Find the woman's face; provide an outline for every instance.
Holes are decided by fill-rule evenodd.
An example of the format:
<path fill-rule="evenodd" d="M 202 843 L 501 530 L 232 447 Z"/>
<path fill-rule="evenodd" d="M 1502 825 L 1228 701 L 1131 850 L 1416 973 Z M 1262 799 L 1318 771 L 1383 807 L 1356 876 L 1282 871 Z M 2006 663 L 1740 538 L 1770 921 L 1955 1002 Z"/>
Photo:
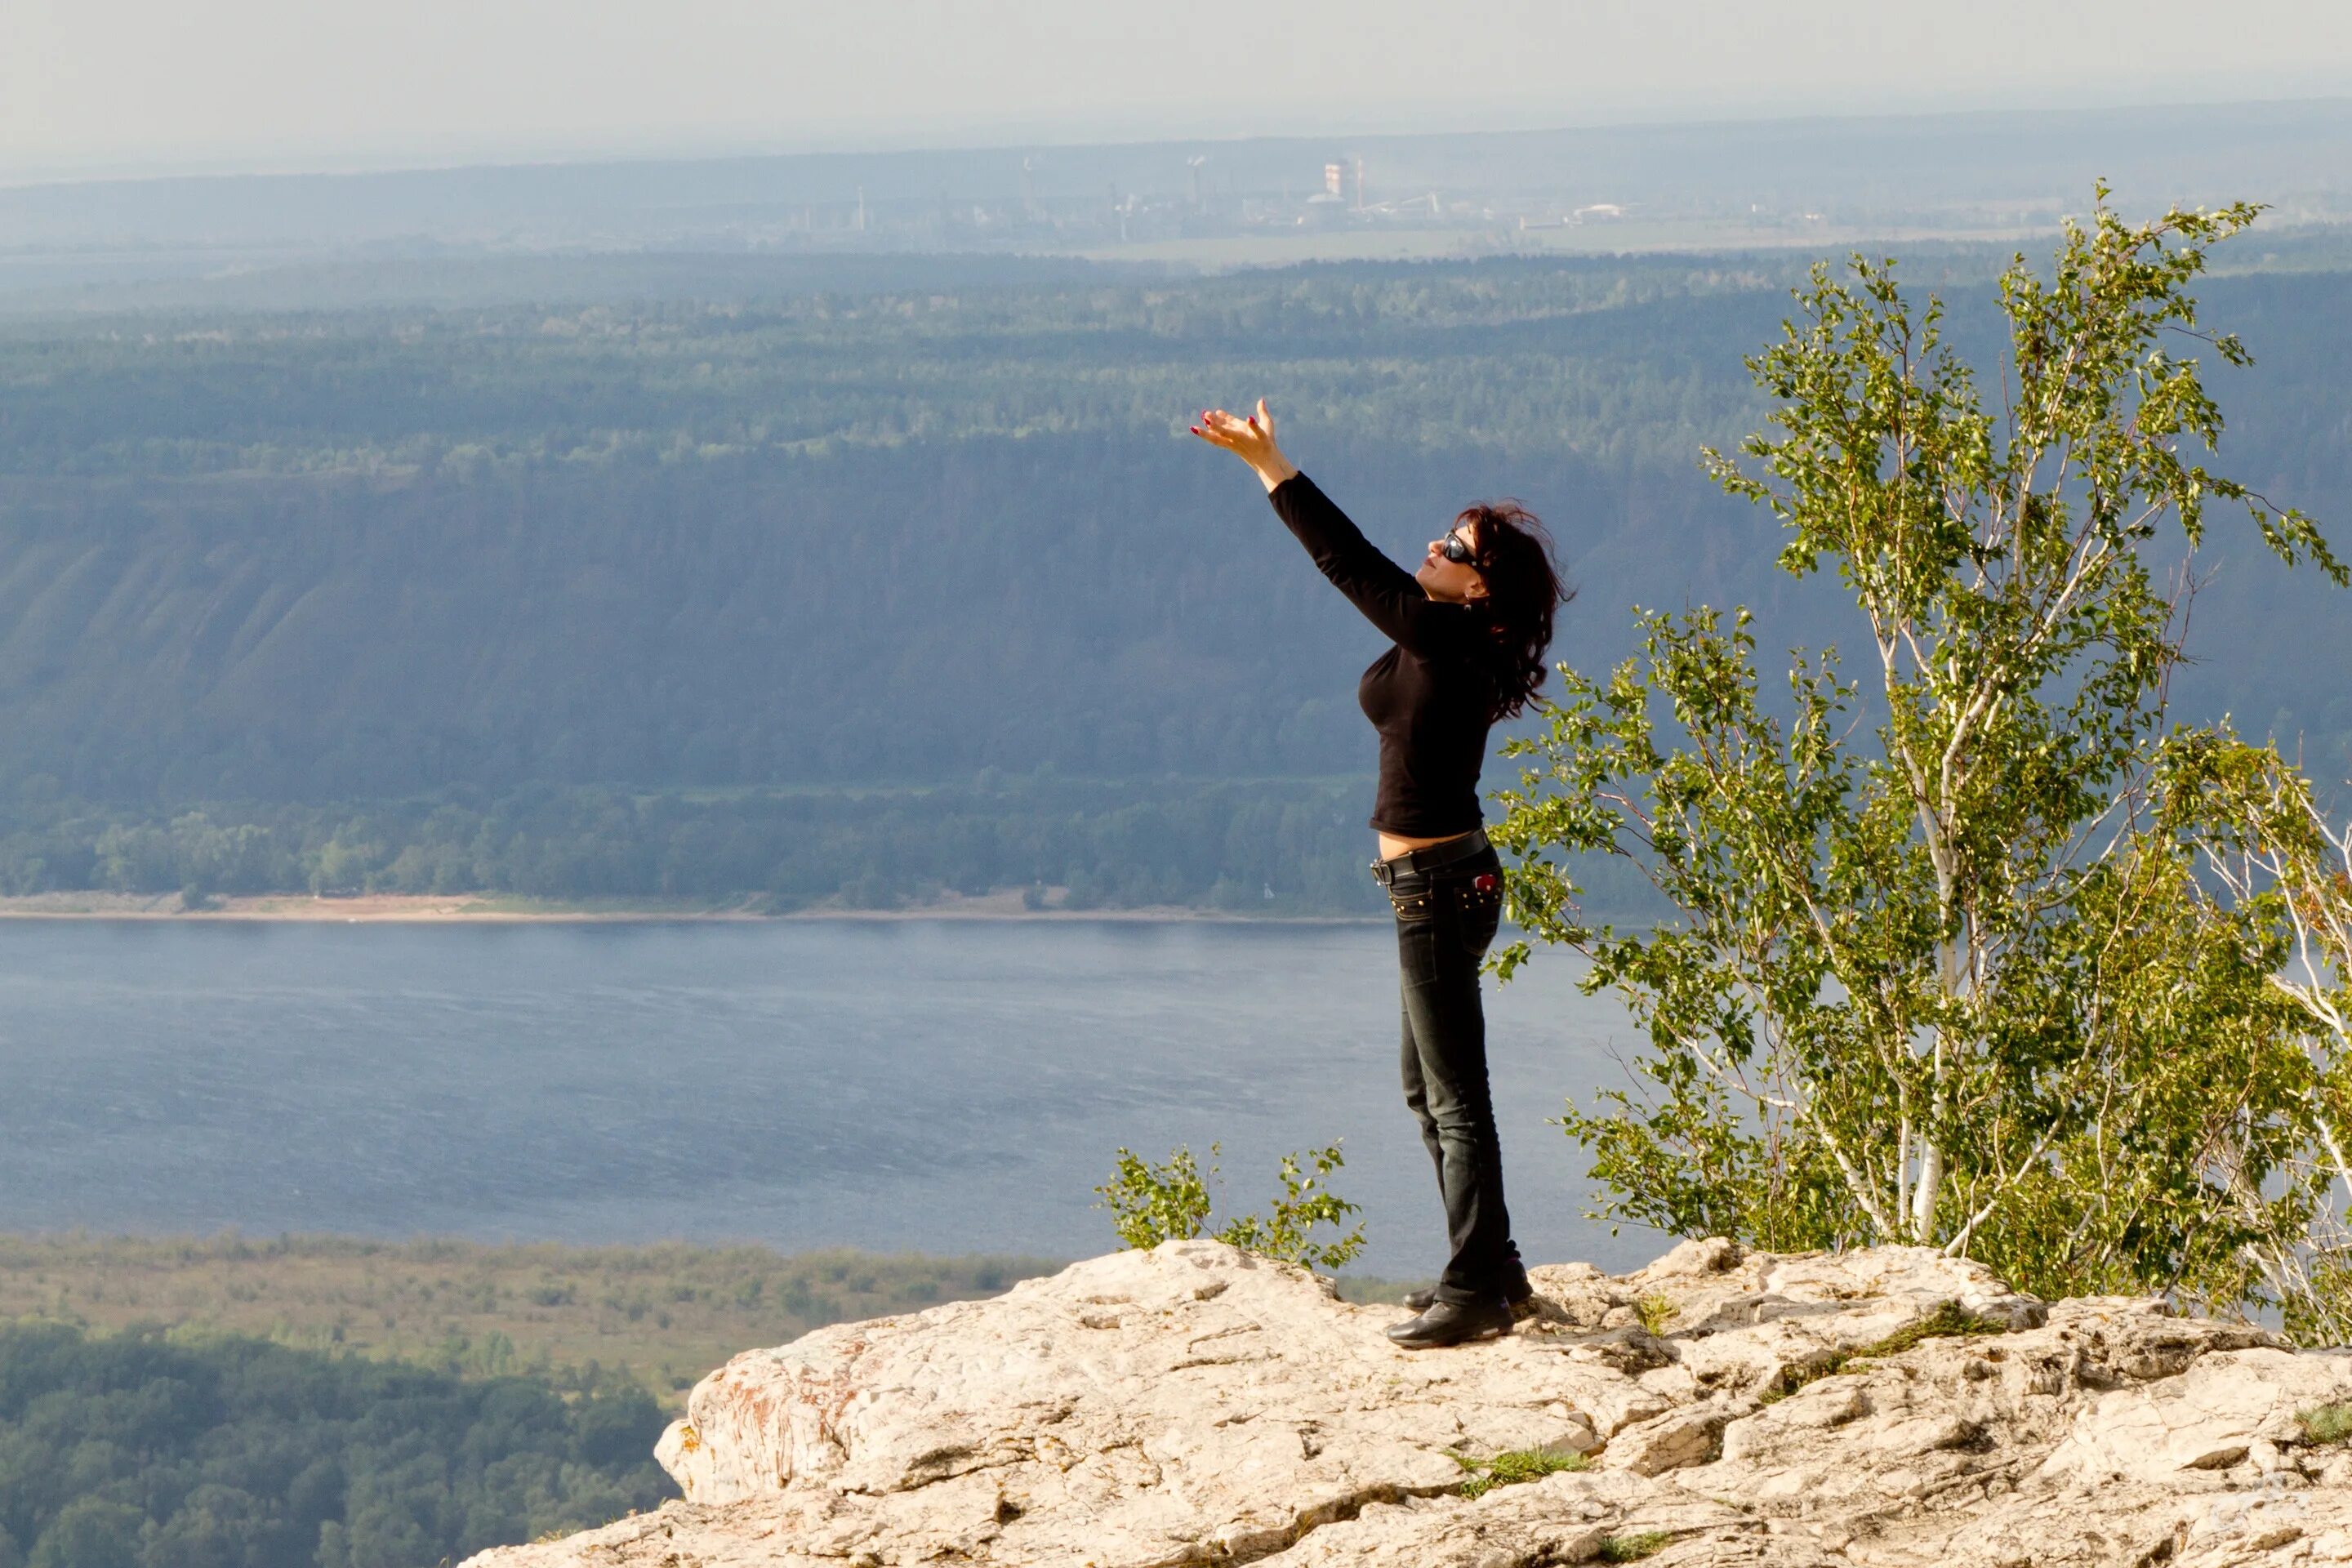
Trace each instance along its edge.
<path fill-rule="evenodd" d="M 1444 537 L 1441 537 L 1429 542 L 1424 560 L 1415 573 L 1415 578 L 1431 598 L 1444 603 L 1465 604 L 1485 596 L 1488 589 L 1478 568 L 1467 561 L 1458 563 L 1447 560 L 1444 552 Z M 1477 544 L 1477 522 L 1474 521 L 1457 526 L 1453 531 L 1475 555 Z"/>

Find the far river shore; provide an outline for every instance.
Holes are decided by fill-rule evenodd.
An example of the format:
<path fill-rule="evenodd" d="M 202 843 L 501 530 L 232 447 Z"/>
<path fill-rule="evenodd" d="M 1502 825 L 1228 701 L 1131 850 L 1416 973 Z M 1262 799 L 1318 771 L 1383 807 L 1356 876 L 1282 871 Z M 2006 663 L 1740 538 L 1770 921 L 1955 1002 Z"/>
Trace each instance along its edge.
<path fill-rule="evenodd" d="M 768 911 L 746 905 L 568 903 L 490 895 L 380 895 L 323 896 L 296 893 L 215 898 L 191 909 L 179 895 L 81 891 L 0 898 L 0 920 L 118 920 L 446 923 L 711 921 L 960 920 L 1065 921 L 1083 921 L 1326 923 L 1370 919 L 1345 915 L 1273 916 L 1178 906 L 1102 909 L 1028 908 L 1019 889 L 972 896 L 951 893 L 888 909 L 863 909 L 822 903 L 787 911 Z"/>

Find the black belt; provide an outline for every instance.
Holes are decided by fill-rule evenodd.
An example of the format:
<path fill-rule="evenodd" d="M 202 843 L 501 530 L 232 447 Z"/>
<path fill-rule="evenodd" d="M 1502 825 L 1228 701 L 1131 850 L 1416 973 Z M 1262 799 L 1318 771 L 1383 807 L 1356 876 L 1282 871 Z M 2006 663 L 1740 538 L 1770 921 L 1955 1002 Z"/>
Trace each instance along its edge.
<path fill-rule="evenodd" d="M 1482 826 L 1465 836 L 1388 859 L 1372 862 L 1370 868 L 1376 881 L 1386 887 L 1395 877 L 1430 871 L 1475 858 L 1491 847 Z"/>

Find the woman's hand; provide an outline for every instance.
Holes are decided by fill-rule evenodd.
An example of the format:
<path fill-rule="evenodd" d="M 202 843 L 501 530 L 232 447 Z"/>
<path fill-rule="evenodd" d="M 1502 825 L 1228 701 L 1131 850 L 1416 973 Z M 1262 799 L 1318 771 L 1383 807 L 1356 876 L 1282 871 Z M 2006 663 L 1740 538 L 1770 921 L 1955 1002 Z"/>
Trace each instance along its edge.
<path fill-rule="evenodd" d="M 1199 437 L 1242 458 L 1257 475 L 1269 492 L 1299 471 L 1281 453 L 1276 441 L 1274 421 L 1265 399 L 1258 400 L 1255 414 L 1245 420 L 1221 409 L 1205 410 L 1190 430 Z"/>

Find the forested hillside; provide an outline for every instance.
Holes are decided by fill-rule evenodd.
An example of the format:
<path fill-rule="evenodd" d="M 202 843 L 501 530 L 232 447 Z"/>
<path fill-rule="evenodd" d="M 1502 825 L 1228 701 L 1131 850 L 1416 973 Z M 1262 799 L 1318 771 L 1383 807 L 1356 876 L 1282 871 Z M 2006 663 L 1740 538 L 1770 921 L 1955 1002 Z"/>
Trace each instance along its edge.
<path fill-rule="evenodd" d="M 663 1417 L 651 1395 L 622 1379 L 567 1399 L 547 1382 L 513 1376 L 467 1383 L 455 1375 L 226 1337 L 176 1343 L 160 1330 L 94 1337 L 68 1325 L 25 1322 L 0 1329 L 0 1560 L 37 1568 L 341 1568 L 440 1562 L 653 1508 L 676 1490 L 647 1456 Z"/>
<path fill-rule="evenodd" d="M 1466 499 L 1513 493 L 1551 520 L 1580 593 L 1556 652 L 1587 668 L 1624 655 L 1630 604 L 1755 603 L 1768 646 L 1839 636 L 1824 589 L 1774 577 L 1772 520 L 1716 495 L 1695 466 L 1701 444 L 1734 442 L 1760 415 L 1739 361 L 1774 332 L 1800 261 L 1712 258 L 1323 267 L 1168 283 L 1053 272 L 865 291 L 763 289 L 732 268 L 726 297 L 538 307 L 16 320 L 0 332 L 0 890 L 205 880 L 124 847 L 202 805 L 207 826 L 266 833 L 240 878 L 318 879 L 326 845 L 346 845 L 330 884 L 505 887 L 551 895 L 763 890 L 821 898 L 878 872 L 889 884 L 1087 880 L 1113 901 L 1208 901 L 1283 878 L 1285 898 L 1336 908 L 1360 817 L 1343 781 L 1371 763 L 1352 685 L 1379 641 L 1315 575 L 1240 469 L 1182 435 L 1199 405 L 1269 395 L 1296 454 L 1384 545 L 1412 554 Z M 2244 335 L 2259 366 L 2215 378 L 2231 424 L 2223 468 L 2330 523 L 2352 516 L 2352 273 L 2256 270 L 2206 284 L 2207 321 Z M 2217 517 L 2181 701 L 2307 741 L 2319 773 L 2346 772 L 2352 605 L 2267 566 Z M 1129 877 L 1100 825 L 1116 812 L 1162 811 L 1152 832 L 1200 833 L 1184 807 L 1221 788 L 1319 816 L 1190 857 L 1183 870 Z M 906 830 L 876 826 L 875 787 L 940 790 L 994 847 L 908 854 Z M 1958 333 L 1990 363 L 1990 255 L 1943 250 L 1909 268 L 1955 299 Z M 603 848 L 510 869 L 521 824 Z M 794 872 L 772 819 L 821 824 Z M 1045 780 L 1018 801 L 1001 780 Z"/>

